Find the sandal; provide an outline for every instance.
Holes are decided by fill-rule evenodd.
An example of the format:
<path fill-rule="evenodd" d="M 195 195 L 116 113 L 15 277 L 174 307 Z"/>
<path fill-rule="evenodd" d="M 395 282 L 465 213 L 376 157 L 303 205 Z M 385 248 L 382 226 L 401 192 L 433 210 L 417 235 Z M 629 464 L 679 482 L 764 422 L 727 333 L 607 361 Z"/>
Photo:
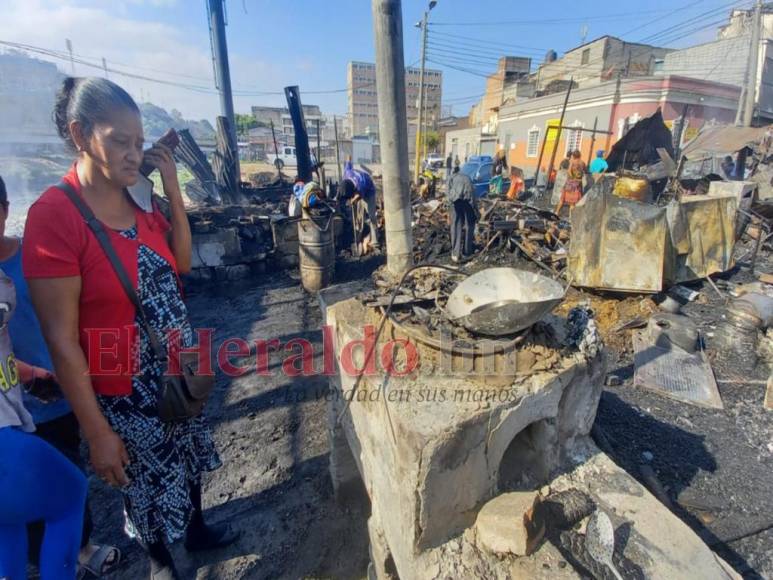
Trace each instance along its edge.
<path fill-rule="evenodd" d="M 101 577 L 106 575 L 115 570 L 121 562 L 121 551 L 116 547 L 105 545 L 93 545 L 96 549 L 91 555 L 86 562 L 79 565 L 78 579 L 85 578 L 88 574 L 94 577 Z"/>

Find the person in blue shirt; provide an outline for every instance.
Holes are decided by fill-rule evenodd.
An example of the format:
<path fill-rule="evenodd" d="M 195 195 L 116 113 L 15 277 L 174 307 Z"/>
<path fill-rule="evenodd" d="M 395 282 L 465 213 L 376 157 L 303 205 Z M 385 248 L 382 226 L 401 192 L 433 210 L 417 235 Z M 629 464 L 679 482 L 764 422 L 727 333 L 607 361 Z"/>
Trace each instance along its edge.
<path fill-rule="evenodd" d="M 355 204 L 361 201 L 365 203 L 371 235 L 371 242 L 374 248 L 379 249 L 378 234 L 378 230 L 376 226 L 376 189 L 372 178 L 367 172 L 354 169 L 351 160 L 348 160 L 345 165 L 345 169 L 342 184 L 342 195 L 343 199 L 351 200 L 351 204 Z"/>
<path fill-rule="evenodd" d="M 4 235 L 9 206 L 8 196 L 4 181 L 0 176 L 0 269 L 14 282 L 16 293 L 16 307 L 14 315 L 8 323 L 8 328 L 15 358 L 31 367 L 33 380 L 48 384 L 58 391 L 52 370 L 53 366 L 37 317 L 34 311 L 22 269 L 21 244 L 20 239 Z M 67 401 L 60 390 L 51 402 L 45 402 L 23 390 L 23 403 L 31 415 L 36 428 L 35 434 L 51 444 L 84 472 L 85 468 L 81 457 L 79 425 Z M 117 566 L 120 560 L 120 551 L 114 547 L 88 543 L 93 527 L 90 511 L 86 503 L 79 562 L 82 567 L 98 577 L 107 574 Z M 43 523 L 36 523 L 28 527 L 32 560 L 37 561 L 44 531 Z"/>
<path fill-rule="evenodd" d="M 591 174 L 598 174 L 606 172 L 608 169 L 608 165 L 604 158 L 604 150 L 598 150 L 596 154 L 596 158 L 590 163 L 589 170 Z"/>

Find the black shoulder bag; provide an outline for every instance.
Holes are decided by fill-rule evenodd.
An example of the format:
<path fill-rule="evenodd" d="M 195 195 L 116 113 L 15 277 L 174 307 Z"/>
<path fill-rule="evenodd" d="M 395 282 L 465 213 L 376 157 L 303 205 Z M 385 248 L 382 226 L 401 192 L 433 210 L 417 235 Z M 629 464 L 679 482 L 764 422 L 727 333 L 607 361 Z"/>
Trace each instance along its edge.
<path fill-rule="evenodd" d="M 134 305 L 139 316 L 139 321 L 146 332 L 152 348 L 159 360 L 167 367 L 167 371 L 161 378 L 161 392 L 158 399 L 157 409 L 160 418 L 166 422 L 180 422 L 199 415 L 215 384 L 214 374 L 198 374 L 198 352 L 179 352 L 178 357 L 181 374 L 168 374 L 169 357 L 158 336 L 148 321 L 145 311 L 135 291 L 132 283 L 111 242 L 102 224 L 69 184 L 63 181 L 56 186 L 64 192 L 79 211 L 96 237 L 113 268 L 127 296 Z"/>

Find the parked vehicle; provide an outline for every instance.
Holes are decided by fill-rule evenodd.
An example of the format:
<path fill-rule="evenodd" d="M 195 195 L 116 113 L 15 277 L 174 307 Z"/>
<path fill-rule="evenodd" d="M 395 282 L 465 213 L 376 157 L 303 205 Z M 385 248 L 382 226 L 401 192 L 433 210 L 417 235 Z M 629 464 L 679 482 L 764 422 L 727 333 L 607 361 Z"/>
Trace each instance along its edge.
<path fill-rule="evenodd" d="M 470 156 L 467 161 L 459 170 L 471 178 L 475 189 L 475 196 L 479 198 L 488 195 L 489 191 L 489 185 L 492 177 L 493 159 L 491 156 Z"/>
<path fill-rule="evenodd" d="M 294 167 L 297 166 L 296 153 L 295 147 L 287 146 L 279 147 L 279 153 L 278 155 L 271 153 L 267 155 L 267 161 L 279 169 L 281 169 L 286 166 Z"/>
<path fill-rule="evenodd" d="M 442 168 L 445 164 L 445 159 L 438 153 L 430 153 L 425 160 L 425 165 L 430 168 L 436 169 Z"/>

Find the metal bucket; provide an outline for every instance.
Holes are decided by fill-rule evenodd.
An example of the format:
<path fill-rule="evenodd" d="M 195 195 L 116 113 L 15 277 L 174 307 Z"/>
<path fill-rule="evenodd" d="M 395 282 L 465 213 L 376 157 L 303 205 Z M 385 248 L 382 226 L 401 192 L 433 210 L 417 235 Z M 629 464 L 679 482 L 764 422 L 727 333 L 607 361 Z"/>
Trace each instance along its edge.
<path fill-rule="evenodd" d="M 328 286 L 333 281 L 335 266 L 335 251 L 332 222 L 332 216 L 313 217 L 304 212 L 304 218 L 298 222 L 299 253 L 300 262 L 301 284 L 306 291 L 314 293 Z"/>

